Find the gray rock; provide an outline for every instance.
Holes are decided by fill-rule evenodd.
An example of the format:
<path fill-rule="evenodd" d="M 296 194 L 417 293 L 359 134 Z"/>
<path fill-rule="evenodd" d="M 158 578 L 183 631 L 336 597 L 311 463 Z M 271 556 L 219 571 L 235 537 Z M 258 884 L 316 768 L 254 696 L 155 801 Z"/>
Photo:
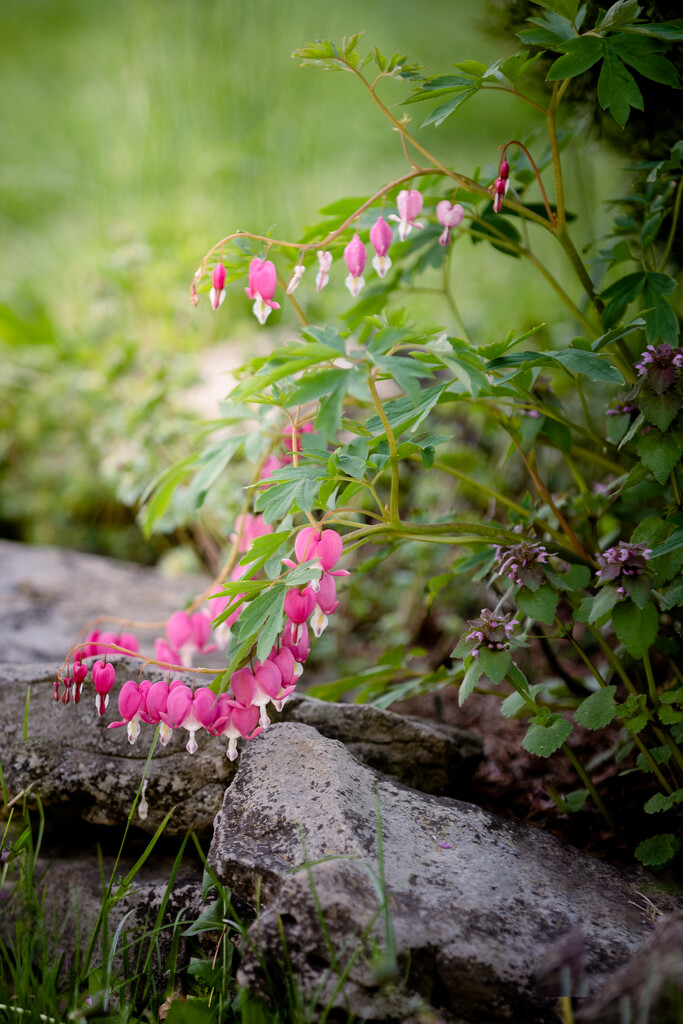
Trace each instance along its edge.
<path fill-rule="evenodd" d="M 240 978 L 245 985 L 267 996 L 285 988 L 291 971 L 305 1007 L 332 1005 L 342 1017 L 349 1010 L 371 1021 L 407 1020 L 429 1003 L 443 1020 L 487 1024 L 498 1021 L 556 1021 L 554 1005 L 533 992 L 532 975 L 544 952 L 579 923 L 584 934 L 589 988 L 628 959 L 651 931 L 637 893 L 645 893 L 662 910 L 682 908 L 682 897 L 666 895 L 643 871 L 629 876 L 533 828 L 504 821 L 469 804 L 415 792 L 358 763 L 341 743 L 323 737 L 309 726 L 290 722 L 273 726 L 248 746 L 216 820 L 209 860 L 219 879 L 240 898 L 261 908 L 260 921 L 250 931 L 256 953 L 246 948 Z M 398 969 L 391 963 L 394 944 Z"/>
<path fill-rule="evenodd" d="M 683 1019 L 683 912 L 662 916 L 657 920 L 654 933 L 647 943 L 600 989 L 596 996 L 578 1009 L 576 1020 L 586 1024 L 620 1024 L 625 1020 L 637 1022 L 675 1022 Z"/>
<path fill-rule="evenodd" d="M 95 712 L 92 684 L 87 682 L 79 705 L 55 703 L 51 697 L 57 664 L 50 667 L 0 665 L 0 713 L 5 724 L 1 759 L 7 787 L 15 794 L 31 784 L 48 812 L 59 811 L 97 825 L 118 825 L 126 821 L 143 775 L 154 729 L 145 726 L 135 745 L 128 744 L 125 728 L 109 730 L 107 724 L 118 717 L 114 695 L 104 719 Z M 459 793 L 470 778 L 481 755 L 481 744 L 467 732 L 359 705 L 328 704 L 305 697 L 295 697 L 283 710 L 290 719 L 314 722 L 321 733 L 342 739 L 361 760 L 416 787 L 432 792 Z M 225 757 L 226 741 L 198 733 L 199 750 L 192 756 L 185 751 L 187 732 L 179 729 L 165 748 L 158 743 L 147 770 L 145 796 L 149 811 L 144 819 L 136 812 L 135 825 L 153 833 L 170 810 L 174 810 L 166 829 L 168 835 L 182 834 L 191 827 L 201 836 L 211 836 L 214 818 L 238 766 Z M 121 656 L 108 659 L 116 666 L 115 694 L 126 679 L 139 677 L 141 662 Z M 27 738 L 23 739 L 27 687 L 30 691 Z M 176 673 L 190 683 L 193 673 Z"/>
<path fill-rule="evenodd" d="M 158 569 L 57 547 L 28 545 L 0 540 L 0 662 L 22 664 L 41 662 L 51 663 L 69 650 L 84 627 L 96 617 L 110 615 L 143 622 L 163 622 L 172 613 L 203 592 L 210 579 L 199 575 L 170 579 L 162 575 Z M 143 650 L 152 653 L 154 636 L 163 635 L 163 626 L 147 630 L 134 630 Z M 116 630 L 114 626 L 102 625 L 102 629 Z"/>

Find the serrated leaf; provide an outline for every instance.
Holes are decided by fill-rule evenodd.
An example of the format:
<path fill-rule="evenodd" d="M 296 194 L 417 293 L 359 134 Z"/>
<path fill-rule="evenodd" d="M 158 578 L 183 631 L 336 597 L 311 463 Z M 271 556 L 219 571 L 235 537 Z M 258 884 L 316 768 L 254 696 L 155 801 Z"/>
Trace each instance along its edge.
<path fill-rule="evenodd" d="M 652 582 L 649 576 L 645 575 L 638 576 L 624 577 L 622 578 L 623 585 L 632 601 L 637 604 L 639 608 L 643 609 L 649 600 L 652 590 Z"/>
<path fill-rule="evenodd" d="M 632 20 L 636 19 L 641 9 L 637 0 L 617 0 L 607 11 L 599 26 L 601 30 L 614 29 Z"/>
<path fill-rule="evenodd" d="M 559 15 L 571 23 L 576 17 L 579 5 L 579 0 L 535 0 L 539 5 Z"/>
<path fill-rule="evenodd" d="M 655 393 L 649 394 L 641 393 L 638 397 L 638 405 L 646 420 L 656 426 L 662 431 L 666 431 L 678 414 L 681 407 L 681 396 L 675 391 L 669 391 L 659 395 Z"/>
<path fill-rule="evenodd" d="M 536 720 L 530 726 L 522 742 L 522 746 L 529 752 L 541 757 L 548 757 L 561 747 L 572 731 L 572 725 L 557 713 L 551 715 L 546 723 Z"/>
<path fill-rule="evenodd" d="M 602 58 L 604 50 L 604 44 L 600 37 L 593 35 L 584 35 L 562 44 L 560 48 L 564 55 L 554 62 L 547 74 L 547 81 L 555 81 L 572 78 L 586 71 Z"/>
<path fill-rule="evenodd" d="M 667 811 L 673 807 L 683 802 L 683 789 L 679 789 L 668 795 L 660 793 L 656 794 L 647 801 L 644 806 L 645 812 L 649 814 Z"/>
<path fill-rule="evenodd" d="M 672 834 L 660 834 L 643 841 L 636 848 L 634 852 L 637 859 L 647 867 L 662 867 L 669 863 L 676 855 L 680 848 L 680 839 Z"/>
<path fill-rule="evenodd" d="M 663 592 L 661 604 L 663 610 L 667 610 L 678 607 L 683 607 L 683 579 L 680 579 L 675 582 Z"/>
<path fill-rule="evenodd" d="M 329 394 L 337 389 L 346 387 L 351 371 L 347 369 L 341 369 L 333 368 L 320 371 L 305 377 L 300 381 L 298 386 L 287 399 L 287 406 L 302 404 L 314 401 L 325 395 Z"/>
<path fill-rule="evenodd" d="M 561 575 L 558 574 L 563 588 L 568 591 L 579 590 L 585 588 L 588 584 L 592 575 L 589 567 L 584 565 L 575 564 L 570 566 L 569 570 L 565 573 Z"/>
<path fill-rule="evenodd" d="M 473 658 L 466 672 L 458 692 L 458 702 L 460 707 L 471 694 L 476 686 L 479 679 L 483 673 L 483 669 L 478 660 Z"/>
<path fill-rule="evenodd" d="M 630 600 L 622 602 L 615 607 L 612 616 L 612 620 L 615 631 L 619 639 L 634 658 L 640 658 L 649 650 L 657 635 L 659 624 L 659 614 L 654 604 L 650 602 L 642 609 Z"/>
<path fill-rule="evenodd" d="M 575 713 L 575 720 L 577 724 L 592 730 L 606 727 L 613 720 L 617 712 L 617 708 L 614 698 L 616 691 L 616 686 L 607 686 L 592 694 L 581 703 Z"/>
<path fill-rule="evenodd" d="M 547 624 L 553 623 L 559 600 L 559 596 L 549 585 L 543 585 L 535 592 L 525 587 L 521 588 L 516 595 L 515 602 L 518 609 L 535 620 Z"/>
<path fill-rule="evenodd" d="M 483 671 L 494 684 L 499 684 L 505 677 L 511 665 L 511 655 L 509 651 L 493 651 L 486 647 L 480 647 L 478 659 L 480 665 Z"/>
<path fill-rule="evenodd" d="M 683 452 L 683 433 L 679 431 L 671 431 L 663 433 L 653 428 L 649 433 L 639 436 L 636 446 L 639 455 L 644 465 L 651 470 L 658 482 L 663 485 L 667 482 L 670 474 L 679 461 Z"/>
<path fill-rule="evenodd" d="M 620 60 L 614 51 L 607 46 L 598 82 L 598 99 L 603 109 L 608 109 L 619 125 L 623 127 L 628 118 L 631 107 L 643 110 L 643 100 L 642 95 L 633 77 Z"/>
<path fill-rule="evenodd" d="M 334 457 L 337 465 L 342 472 L 355 479 L 362 479 L 365 475 L 367 466 L 364 459 L 341 452 Z"/>

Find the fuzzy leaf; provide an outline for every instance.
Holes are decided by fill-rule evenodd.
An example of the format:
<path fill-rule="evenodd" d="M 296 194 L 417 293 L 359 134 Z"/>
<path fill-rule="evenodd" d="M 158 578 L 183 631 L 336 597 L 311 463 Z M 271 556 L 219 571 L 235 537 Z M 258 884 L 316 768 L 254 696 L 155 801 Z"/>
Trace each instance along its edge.
<path fill-rule="evenodd" d="M 518 609 L 532 618 L 545 624 L 552 624 L 559 601 L 559 596 L 549 585 L 544 585 L 534 592 L 526 587 L 521 588 L 514 599 Z"/>
<path fill-rule="evenodd" d="M 592 730 L 605 727 L 613 720 L 617 712 L 614 696 L 616 692 L 616 686 L 607 686 L 592 694 L 580 704 L 575 713 L 575 720 L 577 724 Z"/>
<path fill-rule="evenodd" d="M 681 407 L 681 397 L 676 391 L 670 391 L 659 395 L 655 393 L 649 394 L 639 394 L 638 399 L 638 405 L 646 420 L 656 426 L 662 431 L 666 431 L 676 417 Z"/>
<path fill-rule="evenodd" d="M 554 359 L 572 373 L 584 375 L 593 381 L 623 385 L 624 381 L 620 372 L 612 365 L 594 352 L 585 351 L 575 348 L 568 348 L 559 353 L 553 353 Z"/>
<path fill-rule="evenodd" d="M 552 714 L 544 724 L 537 719 L 533 722 L 522 741 L 522 746 L 529 752 L 541 757 L 548 757 L 561 747 L 572 731 L 572 725 L 559 714 Z"/>
<path fill-rule="evenodd" d="M 667 482 L 669 475 L 679 461 L 683 452 L 683 431 L 674 431 L 663 433 L 658 430 L 651 430 L 650 432 L 639 437 L 636 445 L 638 453 L 644 465 L 651 470 L 658 482 L 663 485 Z"/>
<path fill-rule="evenodd" d="M 479 679 L 483 673 L 483 669 L 478 660 L 473 658 L 466 672 L 458 692 L 458 702 L 461 707 L 464 702 L 471 694 L 476 686 Z"/>
<path fill-rule="evenodd" d="M 659 624 L 659 617 L 657 609 L 653 603 L 649 602 L 642 609 L 630 600 L 618 604 L 613 611 L 612 620 L 617 636 L 634 658 L 640 658 L 649 650 L 657 635 Z"/>
<path fill-rule="evenodd" d="M 649 814 L 667 811 L 672 807 L 677 805 L 683 802 L 683 789 L 679 789 L 668 795 L 657 793 L 645 803 L 644 808 L 645 812 Z"/>
<path fill-rule="evenodd" d="M 522 693 L 516 692 L 512 692 L 501 704 L 500 710 L 504 717 L 511 718 L 519 714 L 524 709 L 529 707 Z M 529 696 L 534 699 L 539 692 L 543 690 L 545 684 L 533 684 L 528 687 Z"/>
<path fill-rule="evenodd" d="M 649 867 L 662 867 L 669 863 L 676 855 L 680 847 L 680 839 L 672 834 L 661 834 L 652 837 L 640 843 L 635 850 L 635 856 L 640 862 Z"/>
<path fill-rule="evenodd" d="M 505 677 L 511 665 L 511 655 L 509 651 L 493 651 L 486 647 L 480 647 L 478 661 L 483 671 L 494 684 L 500 683 Z"/>
<path fill-rule="evenodd" d="M 616 587 L 608 586 L 600 588 L 593 602 L 588 621 L 590 623 L 598 622 L 613 609 L 619 598 Z"/>
<path fill-rule="evenodd" d="M 654 344 L 659 339 L 675 346 L 678 338 L 678 321 L 674 311 L 665 298 L 672 293 L 676 286 L 676 281 L 668 275 L 654 272 L 647 274 L 644 289 L 644 302 L 646 307 L 652 307 L 642 314 L 646 322 L 646 335 L 648 343 Z"/>

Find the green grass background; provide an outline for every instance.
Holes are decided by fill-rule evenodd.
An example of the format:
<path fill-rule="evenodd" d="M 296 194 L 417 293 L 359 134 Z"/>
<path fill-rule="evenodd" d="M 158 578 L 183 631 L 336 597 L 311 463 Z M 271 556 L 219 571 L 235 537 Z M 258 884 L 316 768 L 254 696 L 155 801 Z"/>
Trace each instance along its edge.
<path fill-rule="evenodd" d="M 487 62 L 518 49 L 515 38 L 496 38 L 487 32 L 487 5 L 458 0 L 430 0 L 420 5 L 404 0 L 249 0 L 6 0 L 0 7 L 0 35 L 5 43 L 0 72 L 0 226 L 0 341 L 6 402 L 0 416 L 0 533 L 130 554 L 128 543 L 113 543 L 129 529 L 133 552 L 140 536 L 126 517 L 105 528 L 111 480 L 102 485 L 103 450 L 116 434 L 124 447 L 168 398 L 191 379 L 194 353 L 256 328 L 241 288 L 234 287 L 217 317 L 205 301 L 195 311 L 188 300 L 189 282 L 204 252 L 219 238 L 238 227 L 290 237 L 317 218 L 318 208 L 344 195 L 369 194 L 406 167 L 398 136 L 351 75 L 299 68 L 291 50 L 312 39 L 365 31 L 362 47 L 405 52 L 435 73 L 448 71 L 452 61 L 474 58 Z M 563 316 L 554 293 L 520 262 L 463 239 L 455 259 L 454 293 L 475 342 Z M 542 125 L 526 105 L 497 93 L 477 97 L 439 128 L 418 129 L 430 105 L 407 106 L 421 141 L 457 170 L 495 176 L 499 146 L 511 137 L 525 138 Z M 566 153 L 570 200 L 581 213 L 596 210 L 596 195 L 614 171 Z M 381 95 L 398 115 L 409 87 L 387 81 Z M 542 238 L 539 249 L 562 279 L 569 279 L 562 254 Z M 452 327 L 446 307 L 422 298 L 419 312 Z M 345 310 L 348 297 L 327 300 L 332 315 Z M 281 321 L 287 330 L 296 325 L 288 312 Z"/>

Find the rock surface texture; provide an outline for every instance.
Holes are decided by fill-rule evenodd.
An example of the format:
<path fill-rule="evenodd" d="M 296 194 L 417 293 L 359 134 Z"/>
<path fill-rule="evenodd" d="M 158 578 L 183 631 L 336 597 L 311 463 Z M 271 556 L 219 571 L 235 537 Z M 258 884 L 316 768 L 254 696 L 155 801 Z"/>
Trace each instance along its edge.
<path fill-rule="evenodd" d="M 415 792 L 359 763 L 344 746 L 304 724 L 291 722 L 275 725 L 248 746 L 216 820 L 209 860 L 221 881 L 239 898 L 262 908 L 260 920 L 250 933 L 260 955 L 245 949 L 240 981 L 266 995 L 288 983 L 281 931 L 304 1006 L 335 1007 L 328 1020 L 343 1020 L 349 1010 L 373 1022 L 414 1020 L 422 1007 L 432 1006 L 443 1021 L 491 1024 L 498 1021 L 556 1022 L 555 1004 L 537 995 L 532 982 L 535 967 L 562 936 L 579 924 L 584 938 L 588 989 L 595 992 L 604 976 L 625 962 L 652 932 L 640 893 L 645 893 L 663 912 L 682 908 L 682 898 L 665 895 L 646 873 L 626 874 L 566 846 L 547 833 L 501 820 L 469 804 Z M 392 969 L 392 946 L 399 969 Z"/>
<path fill-rule="evenodd" d="M 118 718 L 115 696 L 104 719 L 96 714 L 92 684 L 86 683 L 80 703 L 64 706 L 51 699 L 57 664 L 48 667 L 0 665 L 0 712 L 5 722 L 2 762 L 7 787 L 14 794 L 32 783 L 45 808 L 98 825 L 119 825 L 126 821 L 141 780 L 154 730 L 148 725 L 134 745 L 128 743 L 125 728 L 109 730 L 106 724 Z M 286 704 L 283 712 L 290 720 L 314 723 L 321 733 L 343 740 L 360 760 L 415 787 L 438 793 L 461 793 L 469 781 L 481 755 L 481 743 L 468 732 L 363 706 L 332 704 L 298 696 Z M 199 835 L 209 837 L 225 791 L 238 767 L 225 756 L 227 741 L 199 732 L 197 753 L 186 753 L 187 732 L 177 729 L 166 748 L 158 743 L 147 772 L 146 818 L 136 814 L 135 825 L 153 833 L 171 808 L 175 808 L 165 834 L 180 835 L 192 827 Z M 108 659 L 116 666 L 115 694 L 126 679 L 139 677 L 141 662 L 121 656 Z M 30 690 L 27 737 L 23 733 L 28 686 Z M 176 673 L 190 683 L 193 673 Z M 149 669 L 149 678 L 159 678 Z"/>

